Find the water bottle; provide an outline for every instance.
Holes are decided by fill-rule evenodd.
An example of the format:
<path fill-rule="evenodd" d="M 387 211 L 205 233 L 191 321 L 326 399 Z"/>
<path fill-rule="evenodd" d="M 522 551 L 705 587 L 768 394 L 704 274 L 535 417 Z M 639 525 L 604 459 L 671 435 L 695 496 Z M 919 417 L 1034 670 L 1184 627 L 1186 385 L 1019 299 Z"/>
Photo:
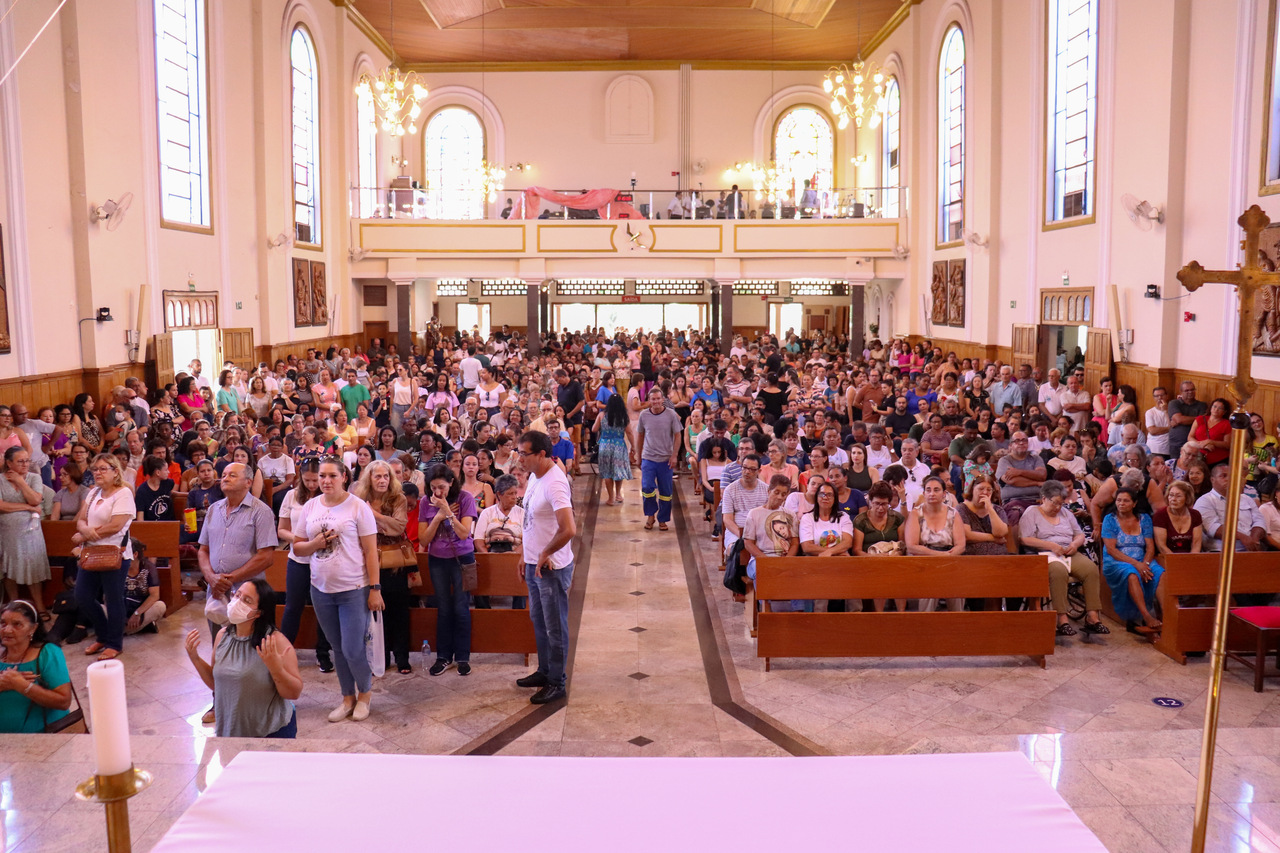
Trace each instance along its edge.
<path fill-rule="evenodd" d="M 431 655 L 431 648 L 428 640 L 424 640 L 422 643 L 421 651 L 424 661 L 429 659 Z"/>

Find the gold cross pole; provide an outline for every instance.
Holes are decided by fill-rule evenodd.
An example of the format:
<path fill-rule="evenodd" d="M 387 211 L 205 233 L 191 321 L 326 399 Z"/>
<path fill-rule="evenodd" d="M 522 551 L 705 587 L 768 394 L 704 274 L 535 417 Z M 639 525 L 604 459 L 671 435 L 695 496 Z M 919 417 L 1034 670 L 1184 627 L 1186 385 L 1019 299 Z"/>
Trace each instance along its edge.
<path fill-rule="evenodd" d="M 1249 421 L 1245 407 L 1257 387 L 1251 376 L 1251 367 L 1256 299 L 1260 287 L 1280 285 L 1280 274 L 1264 270 L 1258 265 L 1260 234 L 1270 223 L 1269 216 L 1255 204 L 1239 217 L 1238 223 L 1244 232 L 1244 264 L 1237 270 L 1207 270 L 1194 260 L 1177 273 L 1178 280 L 1190 292 L 1207 283 L 1223 283 L 1236 285 L 1240 305 L 1236 374 L 1227 385 L 1227 393 L 1237 404 L 1231 420 L 1232 432 L 1228 461 L 1230 474 L 1225 515 L 1221 529 L 1222 549 L 1219 589 L 1215 613 L 1210 685 L 1207 699 L 1200 760 L 1192 841 L 1192 853 L 1204 853 L 1221 694 L 1221 683 L 1224 661 L 1235 543 L 1243 484 L 1245 439 Z"/>

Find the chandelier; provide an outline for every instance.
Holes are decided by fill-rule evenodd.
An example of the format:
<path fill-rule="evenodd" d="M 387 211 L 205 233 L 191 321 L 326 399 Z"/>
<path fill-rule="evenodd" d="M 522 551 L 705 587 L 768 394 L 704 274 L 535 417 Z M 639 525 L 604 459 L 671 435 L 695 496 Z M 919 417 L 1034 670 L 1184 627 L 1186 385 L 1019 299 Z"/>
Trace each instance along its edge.
<path fill-rule="evenodd" d="M 499 164 L 491 164 L 485 159 L 476 170 L 476 181 L 490 204 L 496 202 L 499 193 L 503 191 L 506 174 L 506 170 Z"/>
<path fill-rule="evenodd" d="M 739 162 L 734 164 L 734 171 L 750 175 L 753 182 L 757 198 L 766 199 L 771 203 L 777 204 L 779 197 L 787 198 L 785 175 L 778 167 L 775 161 L 768 161 L 761 164 L 750 162 Z"/>
<path fill-rule="evenodd" d="M 852 120 L 856 128 L 862 128 L 865 119 L 872 128 L 878 127 L 887 104 L 883 101 L 885 76 L 880 69 L 871 67 L 859 57 L 851 65 L 841 64 L 829 69 L 822 83 L 824 91 L 832 97 L 830 106 L 840 130 L 846 129 Z"/>
<path fill-rule="evenodd" d="M 356 93 L 361 97 L 370 99 L 375 107 L 377 117 L 383 131 L 394 136 L 402 136 L 417 133 L 416 121 L 421 113 L 420 103 L 428 96 L 428 89 L 420 83 L 415 71 L 404 73 L 393 66 L 389 66 L 375 77 L 366 74 L 362 75 L 356 87 Z"/>

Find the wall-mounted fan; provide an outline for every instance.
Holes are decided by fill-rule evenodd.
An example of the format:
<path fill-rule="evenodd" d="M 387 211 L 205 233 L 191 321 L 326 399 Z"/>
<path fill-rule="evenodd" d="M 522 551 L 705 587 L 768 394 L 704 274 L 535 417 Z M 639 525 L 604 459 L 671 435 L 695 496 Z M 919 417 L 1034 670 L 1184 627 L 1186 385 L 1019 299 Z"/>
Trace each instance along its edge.
<path fill-rule="evenodd" d="M 975 232 L 969 231 L 964 232 L 964 241 L 967 246 L 978 248 L 988 248 L 989 244 L 989 238 L 984 237 Z"/>
<path fill-rule="evenodd" d="M 115 231 L 123 221 L 126 213 L 133 199 L 133 193 L 126 193 L 117 201 L 108 199 L 100 206 L 91 206 L 90 221 L 94 223 L 105 222 L 107 231 Z"/>
<path fill-rule="evenodd" d="M 1122 196 L 1121 203 L 1130 221 L 1142 231 L 1150 231 L 1155 223 L 1164 223 L 1164 214 L 1161 208 L 1153 205 L 1145 200 L 1140 200 L 1135 196 L 1127 193 Z"/>
<path fill-rule="evenodd" d="M 901 244 L 896 244 L 893 250 L 893 257 L 898 260 L 906 260 L 909 256 L 910 251 L 909 248 Z"/>

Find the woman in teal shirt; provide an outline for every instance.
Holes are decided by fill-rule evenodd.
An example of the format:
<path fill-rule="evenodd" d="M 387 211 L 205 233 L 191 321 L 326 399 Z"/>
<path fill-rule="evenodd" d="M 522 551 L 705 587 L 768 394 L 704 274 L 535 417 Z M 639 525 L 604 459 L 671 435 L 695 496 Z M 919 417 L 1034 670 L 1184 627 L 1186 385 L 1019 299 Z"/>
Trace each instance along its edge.
<path fill-rule="evenodd" d="M 67 716 L 72 697 L 69 674 L 62 651 L 55 645 L 43 643 L 44 631 L 34 606 L 27 601 L 15 600 L 0 610 L 0 733 L 41 733 L 48 724 Z"/>
<path fill-rule="evenodd" d="M 223 369 L 219 376 L 219 389 L 216 394 L 215 409 L 222 411 L 227 411 L 238 414 L 240 410 L 239 396 L 232 383 L 233 378 L 232 371 Z"/>

